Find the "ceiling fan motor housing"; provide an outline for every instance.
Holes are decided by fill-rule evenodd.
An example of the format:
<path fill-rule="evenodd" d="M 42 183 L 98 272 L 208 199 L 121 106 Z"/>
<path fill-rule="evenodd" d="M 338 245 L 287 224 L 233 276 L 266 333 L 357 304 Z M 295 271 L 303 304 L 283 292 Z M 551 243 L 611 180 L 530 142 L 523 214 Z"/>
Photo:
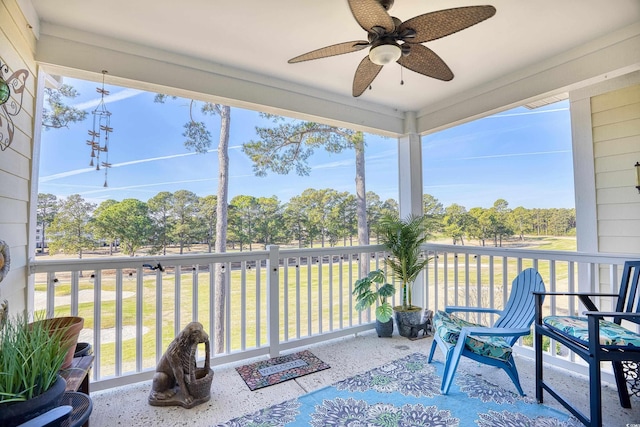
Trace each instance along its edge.
<path fill-rule="evenodd" d="M 394 0 L 379 0 L 380 4 L 382 5 L 385 10 L 389 10 L 393 5 L 394 4 Z"/>

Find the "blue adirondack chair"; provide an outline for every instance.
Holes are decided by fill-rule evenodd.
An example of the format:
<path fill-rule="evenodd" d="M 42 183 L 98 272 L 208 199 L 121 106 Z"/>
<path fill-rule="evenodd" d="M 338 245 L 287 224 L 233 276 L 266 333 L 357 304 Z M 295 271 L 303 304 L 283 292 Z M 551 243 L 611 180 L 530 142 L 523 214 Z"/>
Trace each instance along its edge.
<path fill-rule="evenodd" d="M 435 333 L 428 360 L 431 363 L 436 347 L 440 348 L 445 356 L 445 365 L 441 393 L 447 394 L 451 386 L 461 355 L 479 362 L 504 369 L 513 382 L 520 394 L 524 396 L 512 352 L 512 347 L 519 337 L 529 335 L 534 318 L 535 308 L 533 291 L 544 292 L 545 286 L 541 276 L 534 268 L 523 270 L 513 281 L 509 300 L 503 310 L 477 307 L 467 307 L 447 306 L 444 311 L 438 311 L 433 320 Z M 472 323 L 451 314 L 455 312 L 495 313 L 500 315 L 492 327 Z"/>

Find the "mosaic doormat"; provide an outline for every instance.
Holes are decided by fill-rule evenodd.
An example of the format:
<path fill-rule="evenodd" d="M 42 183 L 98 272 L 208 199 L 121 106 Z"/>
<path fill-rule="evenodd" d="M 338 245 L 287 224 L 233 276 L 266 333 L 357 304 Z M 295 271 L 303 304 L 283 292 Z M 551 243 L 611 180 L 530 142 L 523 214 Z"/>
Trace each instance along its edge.
<path fill-rule="evenodd" d="M 309 351 L 305 350 L 300 352 L 253 363 L 235 368 L 251 391 L 289 380 L 312 373 L 330 368 L 330 366 L 323 362 Z"/>
<path fill-rule="evenodd" d="M 554 409 L 538 403 L 531 397 L 523 397 L 511 391 L 503 389 L 475 375 L 471 375 L 459 369 L 448 395 L 442 395 L 439 390 L 442 377 L 443 365 L 440 361 L 428 365 L 426 354 L 415 353 L 377 368 L 291 400 L 233 419 L 216 427 L 295 426 L 324 427 L 328 426 L 411 427 L 429 426 L 448 427 L 578 427 L 582 425 L 577 419 Z"/>

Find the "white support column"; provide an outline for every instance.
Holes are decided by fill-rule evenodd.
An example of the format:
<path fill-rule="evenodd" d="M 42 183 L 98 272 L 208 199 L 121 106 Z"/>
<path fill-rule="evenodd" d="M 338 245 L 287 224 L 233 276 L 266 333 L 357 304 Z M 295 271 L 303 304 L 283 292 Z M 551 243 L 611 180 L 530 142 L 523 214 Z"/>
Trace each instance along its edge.
<path fill-rule="evenodd" d="M 579 99 L 573 99 L 570 93 L 570 103 L 572 138 L 575 200 L 576 210 L 577 251 L 594 253 L 598 252 L 598 234 L 597 211 L 595 179 L 594 152 L 592 132 L 590 96 Z M 593 292 L 590 282 L 591 278 L 590 265 L 578 265 L 578 291 L 585 292 Z"/>
<path fill-rule="evenodd" d="M 422 176 L 422 161 L 421 138 L 417 131 L 416 116 L 415 112 L 407 112 L 405 115 L 405 134 L 398 138 L 399 195 L 399 211 L 402 219 L 410 215 L 422 215 L 422 210 L 423 185 Z M 425 283 L 421 274 L 416 280 L 413 290 L 413 298 L 414 304 L 424 308 L 426 291 L 420 284 Z"/>
<path fill-rule="evenodd" d="M 596 197 L 594 155 L 591 114 L 590 97 L 586 97 L 579 99 L 574 99 L 573 94 L 570 94 L 570 104 L 572 139 L 575 201 L 576 209 L 577 251 L 596 253 L 598 249 L 597 208 Z"/>
<path fill-rule="evenodd" d="M 416 129 L 416 116 L 415 112 L 409 112 L 405 114 L 405 134 L 398 138 L 398 156 L 399 178 L 399 202 L 400 216 L 403 218 L 412 214 L 419 215 L 422 213 L 422 161 L 421 138 Z"/>

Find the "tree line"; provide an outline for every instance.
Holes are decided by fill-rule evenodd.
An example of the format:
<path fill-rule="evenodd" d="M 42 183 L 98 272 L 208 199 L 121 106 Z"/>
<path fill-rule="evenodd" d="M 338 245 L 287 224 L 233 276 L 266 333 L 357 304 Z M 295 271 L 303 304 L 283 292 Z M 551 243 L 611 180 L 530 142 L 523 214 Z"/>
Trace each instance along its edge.
<path fill-rule="evenodd" d="M 107 244 L 111 253 L 117 247 L 123 253 L 133 256 L 143 247 L 150 254 L 165 254 L 169 246 L 178 247 L 181 254 L 193 244 L 206 244 L 210 253 L 215 245 L 217 218 L 216 209 L 218 201 L 216 195 L 199 196 L 188 190 L 172 192 L 160 192 L 145 202 L 136 199 L 106 200 L 98 205 L 87 201 L 77 194 L 61 199 L 51 194 L 38 194 L 37 220 L 41 230 L 41 248 L 48 244 L 50 253 L 63 252 L 77 254 L 81 258 L 84 251 Z M 271 244 L 288 245 L 297 244 L 298 248 L 358 244 L 357 203 L 355 195 L 330 189 L 307 189 L 284 204 L 276 197 L 258 197 L 239 195 L 233 198 L 228 205 L 228 229 L 226 245 L 239 251 L 262 249 Z M 510 209 L 506 200 L 498 199 L 491 208 L 475 207 L 469 210 L 455 203 L 445 208 L 436 198 L 426 193 L 423 198 L 423 211 L 429 220 L 430 234 L 449 237 L 453 244 L 463 244 L 470 240 L 501 247 L 503 239 L 515 236 L 523 240 L 525 234 L 548 235 L 567 235 L 575 233 L 575 209 L 528 209 L 521 207 Z M 376 239 L 378 222 L 386 213 L 398 214 L 398 203 L 393 199 L 382 200 L 375 192 L 368 192 L 366 211 L 370 237 Z"/>
<path fill-rule="evenodd" d="M 308 175 L 310 170 L 308 160 L 317 149 L 333 153 L 352 149 L 355 155 L 355 196 L 330 190 L 307 190 L 284 205 L 276 198 L 252 198 L 228 201 L 229 159 L 228 155 L 232 110 L 229 106 L 188 99 L 182 141 L 187 150 L 204 153 L 213 148 L 212 118 L 219 119 L 217 151 L 218 171 L 216 195 L 204 200 L 185 190 L 158 195 L 146 202 L 133 199 L 105 201 L 98 206 L 87 202 L 77 194 L 58 202 L 53 195 L 42 195 L 50 200 L 50 206 L 42 210 L 43 221 L 39 221 L 43 234 L 42 247 L 45 241 L 44 230 L 50 224 L 51 230 L 50 249 L 78 254 L 81 259 L 83 250 L 95 246 L 97 241 L 116 243 L 132 257 L 144 245 L 151 251 L 165 254 L 168 244 L 180 244 L 180 253 L 192 242 L 206 241 L 211 252 L 212 240 L 216 252 L 225 253 L 228 244 L 241 250 L 256 243 L 263 245 L 296 241 L 300 247 L 312 246 L 318 238 L 321 245 L 353 242 L 354 211 L 357 243 L 367 246 L 379 213 L 371 207 L 380 202 L 373 193 L 371 201 L 365 185 L 365 135 L 359 131 L 261 113 L 261 126 L 255 126 L 256 139 L 242 142 L 242 150 L 252 162 L 255 176 L 265 176 L 269 173 Z M 47 130 L 60 129 L 83 121 L 88 114 L 67 102 L 80 95 L 72 86 L 64 85 L 57 90 L 45 88 L 46 99 L 43 114 L 43 128 Z M 463 244 L 465 236 L 482 237 L 483 244 L 487 234 L 497 232 L 492 219 L 482 233 L 471 232 L 475 220 L 462 206 L 450 214 L 429 213 L 433 231 L 440 231 Z M 223 337 L 225 320 L 225 287 L 216 287 L 214 346 L 217 352 L 223 351 Z M 184 102 L 174 96 L 155 94 L 155 103 Z M 510 228 L 504 225 L 494 237 L 495 243 L 507 236 Z M 217 283 L 222 281 L 222 268 L 215 266 L 214 276 Z M 362 256 L 360 268 L 365 274 L 370 266 Z M 495 217 L 501 222 L 507 217 L 501 214 Z M 303 209 L 296 210 L 296 204 L 301 204 Z"/>
<path fill-rule="evenodd" d="M 360 245 L 369 245 L 366 215 L 365 156 L 365 141 L 363 132 L 318 123 L 288 119 L 261 112 L 260 117 L 269 123 L 265 126 L 255 126 L 257 139 L 244 142 L 241 149 L 251 160 L 256 176 L 265 176 L 269 173 L 287 174 L 293 171 L 299 175 L 308 175 L 310 171 L 308 160 L 318 148 L 333 153 L 353 149 L 355 156 L 355 179 L 357 238 Z M 215 216 L 215 237 L 210 232 L 207 238 L 208 242 L 214 239 L 215 252 L 222 253 L 226 251 L 228 241 L 236 241 L 228 236 L 228 206 L 229 156 L 228 152 L 231 124 L 232 109 L 226 105 L 189 100 L 186 121 L 183 126 L 182 143 L 186 149 L 200 153 L 208 152 L 214 144 L 211 126 L 213 116 L 219 119 L 218 141 L 216 149 L 218 164 Z M 87 114 L 67 102 L 80 95 L 71 86 L 63 85 L 59 90 L 45 89 L 46 96 L 43 114 L 43 126 L 45 130 L 62 128 L 84 120 Z M 215 325 L 214 340 L 216 353 L 223 351 L 223 338 L 225 319 L 225 287 L 217 287 L 215 297 Z M 184 102 L 176 97 L 157 93 L 154 97 L 155 103 Z M 223 271 L 217 264 L 214 268 L 214 280 L 220 283 L 223 279 Z M 368 271 L 366 260 L 361 258 L 361 271 Z M 135 253 L 137 241 L 128 248 L 131 254 Z M 166 240 L 171 234 L 160 231 L 161 239 Z M 151 239 L 154 249 L 158 247 L 157 239 Z M 158 231 L 155 227 L 151 233 L 155 238 Z M 145 228 L 146 221 L 141 221 L 140 227 Z M 82 256 L 82 244 L 78 252 Z M 186 227 L 176 226 L 184 231 Z M 163 253 L 167 246 L 163 243 Z M 80 242 L 85 239 L 77 237 Z"/>

